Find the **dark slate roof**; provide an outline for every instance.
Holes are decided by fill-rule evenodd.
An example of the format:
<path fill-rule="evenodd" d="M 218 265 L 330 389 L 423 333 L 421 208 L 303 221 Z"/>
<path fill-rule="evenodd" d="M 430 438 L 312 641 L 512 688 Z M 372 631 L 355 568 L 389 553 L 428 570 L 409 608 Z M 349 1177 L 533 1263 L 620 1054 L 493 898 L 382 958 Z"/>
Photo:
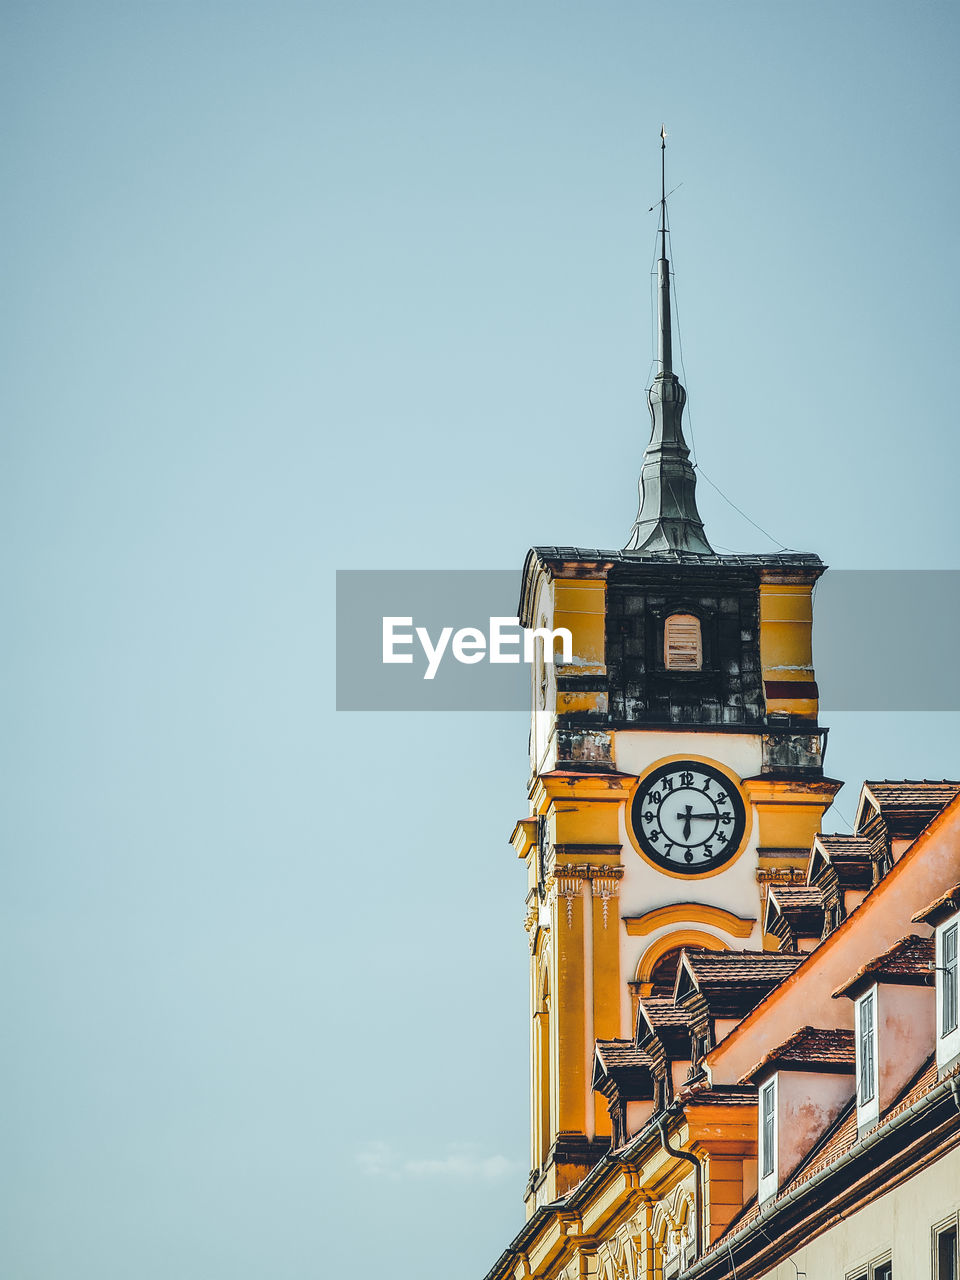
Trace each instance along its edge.
<path fill-rule="evenodd" d="M 846 984 L 833 993 L 835 999 L 843 996 L 854 997 L 864 986 L 877 982 L 888 982 L 909 985 L 930 985 L 932 973 L 931 967 L 935 962 L 935 946 L 933 938 L 922 938 L 911 935 L 900 940 L 886 951 L 863 965 Z"/>
<path fill-rule="evenodd" d="M 944 918 L 960 908 L 960 885 L 956 885 L 912 917 L 912 922 L 932 924 L 937 924 Z"/>
<path fill-rule="evenodd" d="M 832 1029 L 816 1028 L 808 1025 L 803 1027 L 779 1046 L 767 1053 L 753 1069 L 743 1077 L 744 1081 L 754 1081 L 773 1065 L 789 1070 L 817 1070 L 833 1073 L 851 1073 L 855 1071 L 855 1045 L 853 1032 L 845 1029 Z"/>
<path fill-rule="evenodd" d="M 822 567 L 823 563 L 817 554 L 787 551 L 769 554 L 709 554 L 675 550 L 658 552 L 637 552 L 568 546 L 537 546 L 531 549 L 542 561 L 588 562 L 605 561 L 616 563 L 672 564 L 681 563 L 742 567 L 789 566 L 803 566 Z"/>

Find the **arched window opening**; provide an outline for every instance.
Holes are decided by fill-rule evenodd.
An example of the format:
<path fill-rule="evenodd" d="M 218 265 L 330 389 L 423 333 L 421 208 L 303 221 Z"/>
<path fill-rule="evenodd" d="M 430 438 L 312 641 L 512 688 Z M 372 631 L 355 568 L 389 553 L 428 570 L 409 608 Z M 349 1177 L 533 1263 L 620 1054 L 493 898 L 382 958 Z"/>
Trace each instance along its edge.
<path fill-rule="evenodd" d="M 700 671 L 703 664 L 701 626 L 699 618 L 689 614 L 673 614 L 666 619 L 664 631 L 664 664 L 668 670 L 685 670 Z"/>
<path fill-rule="evenodd" d="M 678 947 L 667 952 L 658 959 L 651 974 L 652 986 L 651 995 L 660 998 L 672 997 L 682 948 Z"/>

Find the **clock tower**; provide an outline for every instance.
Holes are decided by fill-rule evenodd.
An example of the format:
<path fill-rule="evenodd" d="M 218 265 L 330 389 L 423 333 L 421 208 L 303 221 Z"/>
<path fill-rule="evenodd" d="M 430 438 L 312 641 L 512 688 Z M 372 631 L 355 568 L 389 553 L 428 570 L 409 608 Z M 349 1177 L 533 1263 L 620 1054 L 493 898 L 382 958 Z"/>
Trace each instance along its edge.
<path fill-rule="evenodd" d="M 681 428 L 686 393 L 672 367 L 670 273 L 662 196 L 658 280 L 658 370 L 649 394 L 652 431 L 641 464 L 639 512 L 622 551 L 564 546 L 537 546 L 527 553 L 519 616 L 523 627 L 572 632 L 571 662 L 534 666 L 530 752 L 529 816 L 516 824 L 512 843 L 528 869 L 527 922 L 531 956 L 531 1173 L 526 1194 L 528 1215 L 576 1185 L 610 1145 L 610 1121 L 605 1101 L 592 1090 L 595 1041 L 633 1038 L 637 999 L 670 990 L 681 947 L 763 950 L 763 911 L 768 884 L 802 879 L 812 839 L 840 784 L 824 776 L 817 690 L 812 663 L 812 588 L 825 567 L 815 554 L 722 555 L 712 551 L 696 506 L 696 477 Z"/>

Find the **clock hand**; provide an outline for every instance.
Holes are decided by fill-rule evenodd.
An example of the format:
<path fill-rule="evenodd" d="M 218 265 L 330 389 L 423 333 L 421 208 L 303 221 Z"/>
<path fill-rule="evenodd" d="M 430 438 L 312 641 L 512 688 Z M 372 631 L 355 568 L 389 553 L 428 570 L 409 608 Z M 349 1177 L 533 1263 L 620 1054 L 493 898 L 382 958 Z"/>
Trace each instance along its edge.
<path fill-rule="evenodd" d="M 692 805 L 685 805 L 685 813 L 677 813 L 677 820 L 684 818 L 683 837 L 685 841 L 689 839 L 691 832 L 691 827 Z"/>
<path fill-rule="evenodd" d="M 691 833 L 691 820 L 702 819 L 716 820 L 716 814 L 712 812 L 708 813 L 692 813 L 692 805 L 685 805 L 685 812 L 676 814 L 677 820 L 684 820 L 683 835 L 684 840 L 688 840 Z"/>

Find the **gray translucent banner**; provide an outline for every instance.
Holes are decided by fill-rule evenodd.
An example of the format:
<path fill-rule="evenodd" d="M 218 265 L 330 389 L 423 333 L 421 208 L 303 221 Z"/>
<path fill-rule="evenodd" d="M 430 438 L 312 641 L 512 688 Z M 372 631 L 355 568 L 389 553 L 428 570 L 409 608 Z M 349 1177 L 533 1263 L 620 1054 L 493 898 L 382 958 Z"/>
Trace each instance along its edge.
<path fill-rule="evenodd" d="M 526 711 L 530 705 L 530 668 L 524 661 L 520 628 L 507 626 L 506 620 L 515 619 L 521 579 L 516 571 L 337 571 L 337 709 L 344 711 Z M 816 586 L 814 601 L 814 660 L 822 711 L 953 711 L 960 709 L 960 664 L 957 653 L 960 630 L 960 571 L 837 571 L 828 571 Z M 490 662 L 491 631 L 501 658 L 519 657 L 519 661 Z M 384 632 L 394 661 L 384 661 Z"/>

